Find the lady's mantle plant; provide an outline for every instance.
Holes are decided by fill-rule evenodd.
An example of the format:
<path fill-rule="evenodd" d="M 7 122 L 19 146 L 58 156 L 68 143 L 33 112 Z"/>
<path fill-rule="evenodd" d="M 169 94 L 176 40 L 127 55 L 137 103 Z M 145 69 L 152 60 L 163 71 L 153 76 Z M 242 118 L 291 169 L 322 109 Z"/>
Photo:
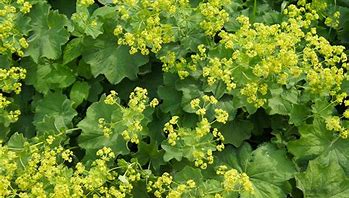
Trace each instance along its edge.
<path fill-rule="evenodd" d="M 349 181 L 349 107 L 348 91 L 349 87 L 347 49 L 349 42 L 349 4 L 344 0 L 281 1 L 253 0 L 79 0 L 75 1 L 31 0 L 0 0 L 0 197 L 42 198 L 85 197 L 161 197 L 176 198 L 183 197 L 242 198 L 293 197 L 348 197 Z"/>

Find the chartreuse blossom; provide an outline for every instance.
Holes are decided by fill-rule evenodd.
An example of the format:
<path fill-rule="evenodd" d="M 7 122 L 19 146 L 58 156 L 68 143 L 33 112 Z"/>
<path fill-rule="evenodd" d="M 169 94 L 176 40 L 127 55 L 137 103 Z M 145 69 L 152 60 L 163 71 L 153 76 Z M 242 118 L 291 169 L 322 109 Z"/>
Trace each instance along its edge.
<path fill-rule="evenodd" d="M 80 5 L 85 6 L 89 6 L 93 4 L 94 4 L 94 0 L 79 0 L 76 2 Z"/>
<path fill-rule="evenodd" d="M 15 53 L 20 57 L 24 56 L 23 48 L 24 49 L 28 48 L 28 44 L 26 39 L 22 35 L 16 26 L 16 20 L 23 15 L 29 13 L 32 7 L 31 3 L 29 1 L 21 0 L 15 1 L 0 1 L 0 19 L 1 17 L 0 26 L 0 54 L 11 54 Z"/>
<path fill-rule="evenodd" d="M 228 0 L 221 1 L 215 0 L 199 3 L 198 7 L 194 10 L 192 8 L 188 0 L 158 0 L 126 1 L 114 0 L 113 3 L 118 7 L 118 16 L 121 22 L 114 28 L 114 35 L 118 37 L 118 44 L 126 45 L 130 47 L 129 53 L 133 54 L 139 52 L 145 55 L 149 54 L 150 52 L 157 53 L 161 50 L 163 45 L 173 42 L 182 37 L 185 37 L 186 32 L 184 31 L 180 34 L 176 34 L 176 30 L 184 28 L 188 26 L 185 16 L 190 15 L 195 11 L 201 14 L 202 19 L 200 22 L 200 26 L 205 34 L 212 37 L 220 30 L 229 19 L 229 15 L 225 8 L 232 1 Z M 187 71 L 182 70 L 178 73 L 185 77 L 188 75 Z M 142 18 L 142 22 L 138 20 Z M 177 18 L 176 21 L 172 19 Z"/>
<path fill-rule="evenodd" d="M 119 104 L 119 100 L 117 96 L 117 92 L 113 90 L 109 92 L 111 93 L 104 98 L 104 103 L 110 105 L 115 105 L 122 109 L 121 110 L 123 115 L 122 119 L 122 123 L 110 123 L 106 122 L 105 118 L 99 118 L 98 123 L 98 127 L 102 130 L 104 137 L 110 137 L 112 134 L 116 125 L 124 125 L 125 129 L 121 133 L 121 134 L 125 140 L 137 144 L 139 143 L 143 129 L 142 121 L 144 118 L 143 114 L 146 108 L 149 107 L 155 108 L 160 102 L 155 98 L 149 102 L 148 94 L 147 90 L 139 87 L 136 87 L 129 97 L 128 107 L 124 107 Z"/>
<path fill-rule="evenodd" d="M 89 7 L 93 5 L 96 2 L 93 0 L 77 0 L 76 3 L 76 12 L 72 14 L 71 19 L 74 29 L 75 32 L 81 34 L 86 34 L 87 36 L 91 36 L 95 38 L 102 33 L 102 27 L 103 23 L 101 22 L 99 17 L 96 16 L 89 12 Z"/>
<path fill-rule="evenodd" d="M 232 0 L 212 0 L 205 3 L 203 3 L 199 4 L 198 8 L 199 12 L 203 15 L 203 19 L 200 23 L 201 28 L 203 29 L 208 36 L 214 36 L 218 31 L 222 29 L 225 23 L 229 21 L 229 16 L 228 12 L 224 9 L 224 6 L 230 5 L 231 1 Z"/>
<path fill-rule="evenodd" d="M 196 188 L 196 184 L 194 180 L 188 180 L 184 183 L 177 183 L 173 181 L 173 178 L 169 173 L 165 172 L 159 177 L 154 181 L 149 181 L 147 184 L 147 191 L 153 193 L 155 197 L 159 198 L 163 197 L 174 198 L 181 198 L 183 194 Z"/>
<path fill-rule="evenodd" d="M 341 85 L 346 76 L 345 72 L 348 68 L 347 59 L 343 46 L 331 45 L 329 41 L 317 34 L 316 24 L 320 17 L 317 12 L 327 7 L 319 9 L 316 5 L 304 2 L 300 2 L 298 7 L 292 4 L 284 9 L 285 19 L 281 24 L 268 25 L 261 23 L 251 23 L 248 17 L 240 16 L 235 19 L 241 27 L 233 32 L 228 32 L 217 27 L 220 40 L 216 47 L 208 49 L 201 45 L 198 46 L 198 50 L 188 58 L 181 57 L 173 52 L 169 52 L 160 58 L 163 63 L 163 71 L 177 73 L 181 79 L 191 76 L 196 78 L 201 75 L 209 87 L 225 85 L 225 93 L 240 97 L 257 108 L 265 106 L 272 95 L 270 91 L 273 87 L 284 86 L 288 88 L 293 87 L 302 87 L 304 91 L 315 97 L 319 96 L 328 96 L 341 103 Z M 204 13 L 213 16 L 223 7 L 223 1 L 210 1 L 197 7 L 205 8 Z M 206 23 L 207 30 L 213 34 L 216 30 Z M 334 12 L 333 16 L 338 21 L 338 12 Z M 335 24 L 327 24 L 332 27 L 338 26 Z M 216 53 L 218 49 L 224 53 Z M 204 109 L 199 111 L 204 115 Z M 218 16 L 217 20 L 221 20 Z"/>
<path fill-rule="evenodd" d="M 253 194 L 254 194 L 254 190 L 253 185 L 248 176 L 246 173 L 239 173 L 238 170 L 234 169 L 228 169 L 228 167 L 224 165 L 218 167 L 217 172 L 216 170 L 217 175 L 223 175 L 224 179 L 222 183 L 222 185 L 225 191 L 228 192 L 234 191 L 239 193 L 243 192 L 247 192 Z"/>
<path fill-rule="evenodd" d="M 104 118 L 99 118 L 98 123 L 98 127 L 103 131 L 103 135 L 108 138 L 112 133 L 112 128 L 111 124 L 106 122 Z"/>
<path fill-rule="evenodd" d="M 114 0 L 113 3 L 118 7 L 118 17 L 121 19 L 122 23 L 117 25 L 114 30 L 114 35 L 118 37 L 118 44 L 126 45 L 130 47 L 130 53 L 133 54 L 139 51 L 144 55 L 150 54 L 150 51 L 157 54 L 164 44 L 169 43 L 175 40 L 173 28 L 174 28 L 172 24 L 163 22 L 166 19 L 175 16 L 175 13 L 179 11 L 184 7 L 188 8 L 190 5 L 188 1 L 184 0 L 179 1 L 173 0 L 159 0 L 153 1 L 149 0 L 135 1 L 120 1 Z M 141 18 L 142 22 L 137 21 Z"/>
<path fill-rule="evenodd" d="M 108 95 L 107 96 L 104 101 L 106 104 L 112 105 L 117 103 L 117 92 L 113 90 L 109 92 L 111 93 Z"/>
<path fill-rule="evenodd" d="M 16 67 L 11 67 L 8 69 L 0 69 L 0 87 L 3 92 L 9 93 L 14 92 L 18 95 L 21 91 L 21 87 L 22 85 L 19 81 L 24 79 L 26 76 L 26 70 L 22 68 Z"/>
<path fill-rule="evenodd" d="M 0 69 L 0 89 L 2 93 L 0 93 L 0 113 L 2 118 L 1 119 L 4 125 L 7 126 L 11 123 L 13 123 L 17 121 L 18 120 L 21 113 L 20 110 L 9 110 L 11 109 L 12 99 L 8 97 L 6 97 L 4 93 L 10 94 L 14 93 L 15 94 L 20 94 L 22 85 L 20 81 L 24 79 L 26 75 L 26 70 L 22 68 L 16 67 L 11 67 L 8 69 Z"/>
<path fill-rule="evenodd" d="M 349 135 L 349 129 L 343 126 L 342 123 L 341 117 L 337 116 L 330 116 L 325 119 L 326 128 L 331 131 L 338 133 L 339 133 L 339 136 L 344 139 L 347 139 Z M 348 110 L 346 110 L 343 114 L 343 116 L 345 119 L 348 113 Z"/>
<path fill-rule="evenodd" d="M 198 115 L 199 119 L 195 125 L 195 127 L 181 127 L 179 116 L 173 116 L 164 126 L 163 131 L 167 134 L 167 138 L 166 142 L 171 146 L 180 149 L 192 148 L 186 155 L 189 160 L 194 161 L 194 165 L 202 169 L 206 169 L 208 165 L 213 163 L 214 160 L 213 155 L 213 151 L 222 151 L 224 148 L 224 143 L 223 145 L 224 138 L 222 134 L 218 130 L 211 125 L 216 122 L 222 123 L 226 123 L 229 117 L 229 113 L 220 108 L 215 109 L 215 120 L 210 121 L 206 114 L 209 106 L 213 105 L 214 106 L 218 103 L 217 99 L 212 96 L 205 95 L 201 98 L 196 98 L 190 101 L 190 105 L 193 111 Z"/>
<path fill-rule="evenodd" d="M 58 146 L 51 146 L 51 140 L 55 137 L 49 137 L 41 142 L 32 142 L 34 143 L 25 142 L 23 148 L 19 149 L 0 145 L 0 176 L 1 180 L 0 189 L 0 197 L 9 197 L 13 196 L 24 197 L 52 197 L 56 198 L 67 197 L 71 197 L 76 198 L 89 196 L 96 197 L 129 197 L 135 183 L 142 179 L 148 179 L 149 174 L 144 172 L 138 162 L 133 159 L 129 162 L 119 159 L 116 167 L 111 166 L 116 156 L 109 147 L 104 147 L 98 150 L 96 154 L 97 158 L 87 167 L 80 162 L 76 163 L 71 169 L 64 165 L 64 160 L 73 164 L 74 154 L 71 150 Z M 23 161 L 23 155 L 29 156 Z M 47 188 L 53 189 L 48 192 Z M 56 137 L 63 134 L 59 134 L 54 136 Z"/>
<path fill-rule="evenodd" d="M 159 102 L 157 98 L 154 98 L 150 103 L 150 107 L 155 108 L 158 104 L 159 106 Z"/>

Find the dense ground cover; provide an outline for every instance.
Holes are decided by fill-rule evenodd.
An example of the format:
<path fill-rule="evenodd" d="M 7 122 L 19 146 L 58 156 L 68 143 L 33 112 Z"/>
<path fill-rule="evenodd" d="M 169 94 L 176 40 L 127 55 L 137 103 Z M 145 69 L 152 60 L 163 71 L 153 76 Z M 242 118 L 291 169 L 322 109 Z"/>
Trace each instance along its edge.
<path fill-rule="evenodd" d="M 348 96 L 349 82 L 347 52 L 349 45 L 349 0 L 284 1 L 280 0 L 84 0 L 0 0 L 0 197 L 136 197 L 194 197 L 231 198 L 238 197 L 277 198 L 282 197 L 349 198 L 349 101 Z"/>

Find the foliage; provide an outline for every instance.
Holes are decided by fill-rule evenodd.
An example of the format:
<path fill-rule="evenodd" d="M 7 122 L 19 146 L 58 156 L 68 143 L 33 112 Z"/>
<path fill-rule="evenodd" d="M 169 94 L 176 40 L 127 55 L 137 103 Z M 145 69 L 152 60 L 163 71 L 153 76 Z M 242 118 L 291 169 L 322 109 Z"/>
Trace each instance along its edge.
<path fill-rule="evenodd" d="M 349 98 L 349 63 L 347 58 L 349 43 L 349 4 L 344 0 L 308 0 L 290 1 L 276 0 L 82 0 L 73 1 L 17 0 L 0 0 L 0 197 L 142 197 L 210 197 L 214 198 L 319 197 L 348 197 L 349 173 Z"/>

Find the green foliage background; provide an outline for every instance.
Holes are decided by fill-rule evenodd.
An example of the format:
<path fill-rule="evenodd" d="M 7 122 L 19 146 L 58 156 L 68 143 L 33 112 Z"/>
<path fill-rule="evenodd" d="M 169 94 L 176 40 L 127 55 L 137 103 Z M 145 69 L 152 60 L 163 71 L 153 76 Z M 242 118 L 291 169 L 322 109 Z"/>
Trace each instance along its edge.
<path fill-rule="evenodd" d="M 20 14 L 15 22 L 19 34 L 27 38 L 29 47 L 24 50 L 24 57 L 19 57 L 16 53 L 6 52 L 0 54 L 0 67 L 6 69 L 15 66 L 27 69 L 27 76 L 22 82 L 22 90 L 20 94 L 1 92 L 12 101 L 10 109 L 21 109 L 21 114 L 17 122 L 10 123 L 0 120 L 0 135 L 3 146 L 22 155 L 21 159 L 29 158 L 29 154 L 24 152 L 27 142 L 33 145 L 46 140 L 50 136 L 57 136 L 55 144 L 71 150 L 75 156 L 71 162 L 58 162 L 70 170 L 75 170 L 75 166 L 79 161 L 89 168 L 97 158 L 96 152 L 103 147 L 110 147 L 118 160 L 110 161 L 108 165 L 110 169 L 121 166 L 123 162 L 130 163 L 136 159 L 142 173 L 152 175 L 135 183 L 132 191 L 127 193 L 126 197 L 153 197 L 152 193 L 145 190 L 149 180 L 155 180 L 165 172 L 169 172 L 174 178 L 173 190 L 190 179 L 195 181 L 197 189 L 184 193 L 181 197 L 217 197 L 223 190 L 224 178 L 215 173 L 217 167 L 223 165 L 248 175 L 254 189 L 254 195 L 243 191 L 222 193 L 222 197 L 289 197 L 344 198 L 349 197 L 349 141 L 326 128 L 325 117 L 343 114 L 346 108 L 343 103 L 335 103 L 333 97 L 328 94 L 311 95 L 292 87 L 291 83 L 284 86 L 271 84 L 266 103 L 260 107 L 252 106 L 239 92 L 226 92 L 226 85 L 222 82 L 209 86 L 200 74 L 194 72 L 183 79 L 175 71 L 163 72 L 161 57 L 171 50 L 179 57 L 189 58 L 193 54 L 198 53 L 197 46 L 203 43 L 209 50 L 209 56 L 223 57 L 231 52 L 218 46 L 220 38 L 218 33 L 212 36 L 207 35 L 199 26 L 200 17 L 197 11 L 182 11 L 190 16 L 178 15 L 178 19 L 167 20 L 183 20 L 186 27 L 176 41 L 163 44 L 162 49 L 156 53 L 142 54 L 138 52 L 134 54 L 129 54 L 130 46 L 118 44 L 118 38 L 113 33 L 115 27 L 123 22 L 117 17 L 118 7 L 108 0 L 100 0 L 87 7 L 81 6 L 74 1 L 56 0 L 29 0 L 33 6 L 28 14 Z M 201 141 L 212 142 L 211 138 L 207 140 L 198 139 L 194 134 L 186 139 L 184 145 L 170 146 L 167 142 L 167 134 L 163 132 L 164 124 L 170 120 L 172 116 L 179 116 L 183 127 L 194 129 L 200 119 L 190 107 L 190 100 L 213 94 L 218 100 L 217 106 L 208 108 L 208 117 L 214 118 L 214 108 L 221 108 L 229 113 L 229 119 L 226 124 L 218 123 L 214 126 L 223 134 L 225 149 L 221 152 L 216 151 L 214 144 L 202 145 L 203 150 L 212 147 L 215 162 L 203 170 L 194 165 L 193 149 L 202 148 L 191 146 Z M 240 26 L 235 17 L 242 15 L 248 16 L 251 23 L 279 24 L 286 19 L 282 13 L 286 6 L 297 3 L 296 1 L 248 0 L 235 0 L 225 7 L 229 14 L 229 19 L 222 28 L 228 32 L 236 32 Z M 129 94 L 137 87 L 147 88 L 149 99 L 158 98 L 161 103 L 155 108 L 144 112 L 140 118 L 143 129 L 139 144 L 135 144 L 123 139 L 121 132 L 128 127 L 121 107 L 108 105 L 103 102 L 112 89 L 118 93 L 118 103 L 126 108 L 129 98 Z M 349 2 L 345 0 L 316 0 L 312 2 L 326 2 L 329 6 L 319 14 L 320 18 L 316 26 L 318 34 L 328 40 L 331 44 L 349 47 Z M 109 122 L 125 122 L 115 126 L 110 137 L 104 137 L 97 120 L 102 117 Z M 339 25 L 336 29 L 325 25 L 325 18 L 332 15 L 336 10 L 340 12 Z M 348 93 L 349 83 L 345 68 L 344 80 L 341 84 L 341 92 Z M 127 31 L 131 31 L 134 25 L 141 22 L 141 18 L 131 15 L 134 24 L 125 25 Z M 92 191 L 84 190 L 88 197 L 95 195 L 101 197 L 107 196 L 97 190 Z M 73 20 L 74 14 L 86 14 L 86 20 Z M 192 9 L 206 1 L 191 0 Z M 18 197 L 23 190 L 13 190 L 17 192 L 3 197 Z M 0 162 L 0 175 L 6 177 L 7 173 Z M 342 119 L 341 125 L 348 130 L 348 119 Z M 49 193 L 54 191 L 55 183 L 45 189 Z M 0 116 L 7 116 L 7 111 L 3 109 Z M 116 184 L 122 182 L 120 178 L 114 178 Z M 0 153 L 0 161 L 7 158 Z M 11 187 L 18 187 L 14 179 Z M 66 173 L 68 179 L 73 173 Z M 235 79 L 239 81 L 240 72 Z M 112 182 L 104 186 L 113 186 Z M 21 170 L 15 174 L 20 175 Z"/>

